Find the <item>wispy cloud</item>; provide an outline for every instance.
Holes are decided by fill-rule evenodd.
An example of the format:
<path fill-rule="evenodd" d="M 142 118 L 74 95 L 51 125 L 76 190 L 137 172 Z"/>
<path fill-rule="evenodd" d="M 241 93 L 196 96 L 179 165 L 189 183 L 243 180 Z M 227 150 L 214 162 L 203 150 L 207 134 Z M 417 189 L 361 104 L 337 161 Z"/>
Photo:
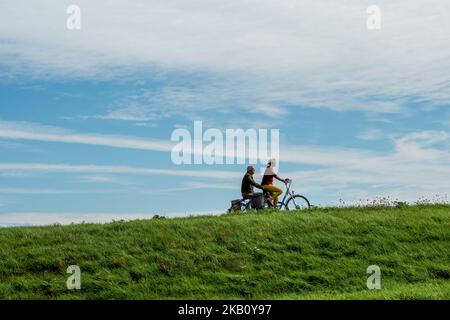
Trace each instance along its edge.
<path fill-rule="evenodd" d="M 0 139 L 9 139 L 53 142 L 75 144 L 81 144 L 112 147 L 152 151 L 171 152 L 176 143 L 171 141 L 169 136 L 167 140 L 158 139 L 146 139 L 139 137 L 112 135 L 107 135 L 95 133 L 82 133 L 73 131 L 58 127 L 42 125 L 37 123 L 4 121 L 0 121 Z M 227 154 L 225 149 L 221 151 L 217 149 L 216 156 L 219 157 L 231 156 L 241 159 L 246 158 L 246 150 L 236 149 L 236 154 Z M 202 154 L 203 149 L 195 145 L 190 151 L 191 154 Z"/>
<path fill-rule="evenodd" d="M 49 126 L 26 122 L 13 122 L 0 120 L 0 138 L 8 139 L 27 140 L 52 142 L 69 143 L 73 143 L 104 146 L 145 150 L 164 151 L 170 151 L 174 144 L 169 140 L 165 141 L 115 135 L 88 134 L 75 132 L 57 127 Z"/>
<path fill-rule="evenodd" d="M 156 99 L 182 105 L 188 111 L 192 105 L 217 106 L 231 108 L 237 105 L 292 105 L 348 110 L 354 109 L 385 113 L 406 112 L 409 102 L 424 102 L 430 105 L 447 104 L 449 99 L 450 70 L 448 33 L 450 22 L 446 15 L 449 9 L 447 0 L 409 1 L 407 6 L 400 2 L 381 0 L 376 3 L 382 8 L 382 30 L 373 32 L 366 29 L 367 4 L 358 0 L 341 2 L 322 0 L 308 2 L 267 0 L 261 1 L 238 0 L 224 6 L 222 1 L 196 0 L 188 2 L 155 0 L 130 2 L 122 0 L 108 1 L 108 14 L 104 14 L 105 3 L 81 0 L 76 3 L 82 8 L 84 23 L 80 32 L 70 32 L 65 28 L 64 11 L 51 0 L 35 0 L 31 6 L 28 0 L 10 0 L 1 5 L 0 37 L 3 41 L 0 50 L 0 62 L 14 73 L 29 73 L 43 77 L 53 73 L 61 77 L 76 76 L 85 78 L 120 77 L 129 72 L 149 70 L 157 80 L 180 72 L 191 76 L 188 83 L 202 77 L 193 89 L 180 81 L 165 86 Z M 118 111 L 105 116 L 117 119 L 127 117 Z"/>
<path fill-rule="evenodd" d="M 251 105 L 247 107 L 248 111 L 252 113 L 261 114 L 267 116 L 271 118 L 277 118 L 285 116 L 287 116 L 289 112 L 288 109 L 282 106 L 270 104 L 258 104 L 256 105 Z"/>
<path fill-rule="evenodd" d="M 194 170 L 160 169 L 124 166 L 85 165 L 55 164 L 31 163 L 0 163 L 0 172 L 10 172 L 21 171 L 56 173 L 79 173 L 102 174 L 118 174 L 141 175 L 161 175 L 180 176 L 215 179 L 233 179 L 240 175 L 239 173 L 234 173 L 225 171 L 211 170 Z"/>
<path fill-rule="evenodd" d="M 144 121 L 152 121 L 157 120 L 161 118 L 161 116 L 154 113 L 153 110 L 137 105 L 132 105 L 134 106 L 121 107 L 111 110 L 104 115 L 80 116 L 79 117 L 83 119 L 94 119 L 111 120 L 132 121 L 136 122 L 137 121 L 141 122 Z"/>
<path fill-rule="evenodd" d="M 229 180 L 220 182 L 221 183 L 210 182 L 190 181 L 181 183 L 179 187 L 161 188 L 154 190 L 149 191 L 143 190 L 139 190 L 138 192 L 146 194 L 169 194 L 174 192 L 185 191 L 197 190 L 201 189 L 214 190 L 234 190 L 236 191 L 240 189 L 236 181 L 240 181 L 239 180 L 241 173 L 233 174 L 234 182 Z"/>
<path fill-rule="evenodd" d="M 85 176 L 80 176 L 73 180 L 75 181 L 73 182 L 80 183 L 102 184 L 104 184 L 130 185 L 132 183 L 126 179 L 108 175 L 83 175 Z"/>
<path fill-rule="evenodd" d="M 228 182 L 224 183 L 213 183 L 194 181 L 190 181 L 183 184 L 188 188 L 197 189 L 213 189 L 232 190 L 236 190 L 236 183 L 232 183 Z"/>
<path fill-rule="evenodd" d="M 24 188 L 12 188 L 0 187 L 0 194 L 25 194 L 42 195 L 65 194 L 95 194 L 100 193 L 98 194 L 109 193 L 117 193 L 121 191 L 117 190 L 99 190 L 77 189 L 46 189 L 38 188 L 40 189 Z"/>

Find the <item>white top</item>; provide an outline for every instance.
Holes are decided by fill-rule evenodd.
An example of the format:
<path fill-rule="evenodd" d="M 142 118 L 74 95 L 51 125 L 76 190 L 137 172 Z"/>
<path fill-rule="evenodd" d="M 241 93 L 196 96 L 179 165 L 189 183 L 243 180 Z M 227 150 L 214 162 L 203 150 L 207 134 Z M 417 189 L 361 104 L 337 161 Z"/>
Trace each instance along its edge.
<path fill-rule="evenodd" d="M 270 166 L 266 168 L 264 174 L 265 175 L 271 176 L 276 175 L 276 173 L 273 167 L 271 166 Z"/>

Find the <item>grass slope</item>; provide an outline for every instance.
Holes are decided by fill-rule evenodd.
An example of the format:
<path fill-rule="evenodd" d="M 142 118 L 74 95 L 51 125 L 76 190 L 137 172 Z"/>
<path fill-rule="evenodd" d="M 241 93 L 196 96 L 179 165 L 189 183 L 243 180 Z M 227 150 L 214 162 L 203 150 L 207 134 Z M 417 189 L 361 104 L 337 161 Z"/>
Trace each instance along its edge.
<path fill-rule="evenodd" d="M 333 208 L 315 209 L 309 212 L 268 212 L 171 219 L 155 219 L 143 221 L 119 222 L 103 225 L 88 224 L 65 226 L 10 228 L 0 229 L 0 299 L 197 299 L 374 299 L 450 299 L 450 205 L 429 205 L 394 208 Z M 82 290 L 69 292 L 66 287 L 66 268 L 73 263 L 81 267 Z M 366 290 L 367 267 L 374 264 L 381 268 L 382 290 Z"/>

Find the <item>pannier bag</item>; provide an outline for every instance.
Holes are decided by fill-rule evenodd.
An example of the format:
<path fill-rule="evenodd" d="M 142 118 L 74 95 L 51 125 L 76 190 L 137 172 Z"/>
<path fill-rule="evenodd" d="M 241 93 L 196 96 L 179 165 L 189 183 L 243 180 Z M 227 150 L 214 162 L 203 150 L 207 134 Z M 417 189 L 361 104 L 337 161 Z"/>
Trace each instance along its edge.
<path fill-rule="evenodd" d="M 230 210 L 233 211 L 240 211 L 241 209 L 241 200 L 239 199 L 237 200 L 232 200 L 231 202 L 231 206 Z"/>
<path fill-rule="evenodd" d="M 251 201 L 251 205 L 253 209 L 262 209 L 264 205 L 264 196 L 261 192 L 261 194 L 256 194 L 252 197 Z"/>

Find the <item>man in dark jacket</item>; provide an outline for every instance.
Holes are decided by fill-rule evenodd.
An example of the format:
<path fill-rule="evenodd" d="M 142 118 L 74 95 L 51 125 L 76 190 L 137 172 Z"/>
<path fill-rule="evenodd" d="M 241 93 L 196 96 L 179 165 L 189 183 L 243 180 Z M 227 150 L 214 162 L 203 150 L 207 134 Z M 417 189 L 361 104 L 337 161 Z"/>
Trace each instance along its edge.
<path fill-rule="evenodd" d="M 255 170 L 253 166 L 247 166 L 247 171 L 242 180 L 241 189 L 242 196 L 244 199 L 248 199 L 252 198 L 255 194 L 253 188 L 255 187 L 262 190 L 262 186 L 254 181 L 253 176 L 255 172 Z"/>

